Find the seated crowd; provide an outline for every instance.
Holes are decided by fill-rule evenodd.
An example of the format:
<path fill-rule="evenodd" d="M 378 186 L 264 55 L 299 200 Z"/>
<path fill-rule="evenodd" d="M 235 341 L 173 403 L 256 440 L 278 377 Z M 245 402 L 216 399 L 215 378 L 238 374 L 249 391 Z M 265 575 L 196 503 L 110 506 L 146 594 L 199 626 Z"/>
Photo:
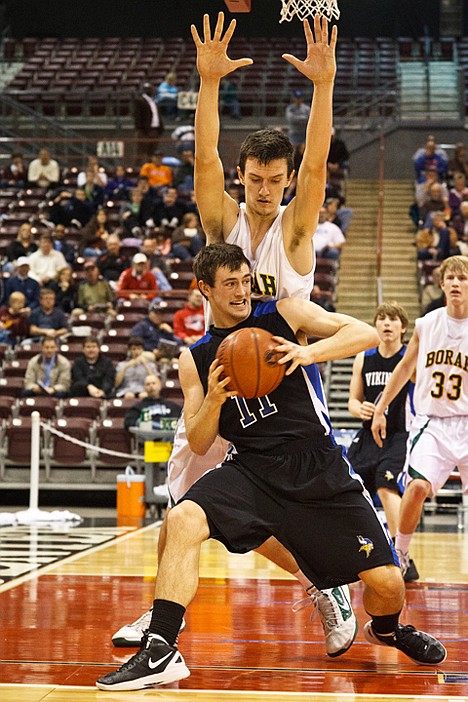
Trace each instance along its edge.
<path fill-rule="evenodd" d="M 438 284 L 438 267 L 443 260 L 452 255 L 459 254 L 468 255 L 468 165 L 467 146 L 462 143 L 456 144 L 451 159 L 443 148 L 438 145 L 433 135 L 428 135 L 425 144 L 414 152 L 413 161 L 415 173 L 415 199 L 408 212 L 416 227 L 415 242 L 417 253 L 419 280 L 421 285 L 421 309 L 422 315 L 445 304 L 444 296 Z"/>

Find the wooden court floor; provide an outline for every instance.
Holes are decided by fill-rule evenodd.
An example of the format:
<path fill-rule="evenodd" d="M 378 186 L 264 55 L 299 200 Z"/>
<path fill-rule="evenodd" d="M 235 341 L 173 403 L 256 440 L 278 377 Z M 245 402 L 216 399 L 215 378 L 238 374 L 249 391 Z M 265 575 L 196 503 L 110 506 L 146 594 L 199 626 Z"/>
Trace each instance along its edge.
<path fill-rule="evenodd" d="M 178 643 L 192 674 L 188 679 L 161 689 L 118 693 L 99 691 L 93 686 L 97 678 L 121 664 L 135 651 L 113 648 L 110 638 L 115 629 L 133 620 L 152 603 L 158 527 L 154 524 L 142 528 L 118 532 L 116 538 L 0 585 L 0 702 L 65 702 L 165 700 L 207 702 L 245 702 L 325 700 L 329 702 L 392 700 L 468 700 L 468 535 L 465 530 L 451 533 L 417 533 L 413 551 L 421 576 L 420 582 L 407 586 L 407 601 L 401 620 L 436 634 L 448 648 L 448 658 L 440 668 L 420 667 L 396 651 L 368 645 L 360 632 L 355 643 L 345 655 L 336 659 L 326 657 L 319 617 L 310 618 L 311 608 L 294 613 L 291 604 L 304 596 L 301 587 L 291 578 L 256 554 L 234 557 L 213 541 L 203 547 L 199 591 L 186 616 L 187 626 Z M 359 584 L 352 586 L 353 605 L 361 628 L 368 618 L 362 607 L 362 590 Z"/>

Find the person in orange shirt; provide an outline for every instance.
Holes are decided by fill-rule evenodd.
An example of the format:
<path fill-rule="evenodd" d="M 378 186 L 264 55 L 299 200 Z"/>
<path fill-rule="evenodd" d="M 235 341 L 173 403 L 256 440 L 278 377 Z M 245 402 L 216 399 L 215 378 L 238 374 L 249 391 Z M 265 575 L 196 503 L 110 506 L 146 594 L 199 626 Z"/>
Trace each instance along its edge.
<path fill-rule="evenodd" d="M 133 256 L 131 268 L 124 270 L 120 276 L 117 285 L 116 295 L 118 298 L 133 299 L 142 297 L 150 300 L 154 298 L 158 290 L 158 286 L 155 275 L 148 269 L 148 260 L 146 255 L 142 253 L 138 253 Z"/>
<path fill-rule="evenodd" d="M 172 169 L 168 166 L 163 164 L 163 153 L 160 151 L 155 151 L 151 157 L 151 161 L 144 163 L 140 171 L 140 176 L 146 176 L 151 187 L 157 188 L 166 187 L 172 184 L 173 180 L 173 174 Z"/>

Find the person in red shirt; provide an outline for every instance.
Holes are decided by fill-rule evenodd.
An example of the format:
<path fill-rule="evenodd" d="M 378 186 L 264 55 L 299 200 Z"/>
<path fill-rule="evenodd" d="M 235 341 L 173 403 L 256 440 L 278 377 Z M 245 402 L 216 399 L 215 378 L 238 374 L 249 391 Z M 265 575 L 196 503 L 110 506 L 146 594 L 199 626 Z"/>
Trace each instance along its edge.
<path fill-rule="evenodd" d="M 151 157 L 151 161 L 144 163 L 140 171 L 140 176 L 144 176 L 147 177 L 150 186 L 156 188 L 166 187 L 172 184 L 173 180 L 173 174 L 172 169 L 168 166 L 163 164 L 163 153 L 160 151 L 155 151 Z"/>
<path fill-rule="evenodd" d="M 117 285 L 116 295 L 120 298 L 133 299 L 143 297 L 147 299 L 153 299 L 156 295 L 158 290 L 158 286 L 155 275 L 148 269 L 148 260 L 146 255 L 142 253 L 138 253 L 133 256 L 131 268 L 124 270 L 120 276 Z"/>
<path fill-rule="evenodd" d="M 174 334 L 183 340 L 184 344 L 191 345 L 200 339 L 205 334 L 205 325 L 203 303 L 203 297 L 199 289 L 193 289 L 189 294 L 187 302 L 184 308 L 175 312 L 173 322 Z"/>

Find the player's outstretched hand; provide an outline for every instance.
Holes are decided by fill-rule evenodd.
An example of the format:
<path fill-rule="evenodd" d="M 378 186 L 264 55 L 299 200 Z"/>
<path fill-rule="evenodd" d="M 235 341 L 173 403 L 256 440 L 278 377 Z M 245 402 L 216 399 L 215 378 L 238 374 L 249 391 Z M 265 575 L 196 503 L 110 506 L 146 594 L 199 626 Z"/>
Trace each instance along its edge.
<path fill-rule="evenodd" d="M 207 398 L 213 402 L 214 404 L 221 405 L 229 398 L 237 395 L 237 392 L 228 390 L 227 387 L 230 381 L 230 377 L 223 377 L 224 367 L 217 358 L 211 363 L 208 375 L 208 379 Z"/>
<path fill-rule="evenodd" d="M 202 42 L 195 26 L 191 24 L 191 32 L 197 51 L 197 68 L 202 79 L 220 79 L 238 68 L 252 64 L 253 60 L 250 58 L 242 58 L 234 60 L 230 59 L 227 55 L 228 46 L 234 32 L 236 24 L 236 20 L 232 19 L 223 37 L 224 17 L 224 13 L 219 11 L 217 22 L 215 28 L 213 37 L 212 38 L 209 15 L 205 14 L 203 19 L 204 33 L 204 39 Z"/>
<path fill-rule="evenodd" d="M 383 448 L 383 441 L 386 437 L 386 419 L 384 414 L 375 412 L 373 417 L 371 429 L 373 436 L 374 440 L 379 447 L 379 448 Z"/>
<path fill-rule="evenodd" d="M 283 54 L 282 57 L 308 78 L 316 84 L 333 82 L 336 71 L 335 50 L 337 38 L 337 26 L 333 25 L 331 32 L 330 40 L 329 41 L 328 22 L 325 18 L 321 19 L 319 15 L 315 15 L 314 20 L 314 32 L 313 34 L 308 20 L 304 20 L 304 31 L 307 43 L 307 54 L 306 59 L 302 61 L 290 54 Z"/>
<path fill-rule="evenodd" d="M 291 362 L 284 375 L 289 375 L 294 372 L 294 370 L 300 366 L 307 366 L 314 362 L 310 346 L 305 346 L 289 341 L 282 337 L 278 336 L 274 336 L 273 341 L 278 342 L 278 346 L 275 347 L 275 351 L 279 354 L 285 354 L 278 360 L 278 364 L 283 364 Z"/>

